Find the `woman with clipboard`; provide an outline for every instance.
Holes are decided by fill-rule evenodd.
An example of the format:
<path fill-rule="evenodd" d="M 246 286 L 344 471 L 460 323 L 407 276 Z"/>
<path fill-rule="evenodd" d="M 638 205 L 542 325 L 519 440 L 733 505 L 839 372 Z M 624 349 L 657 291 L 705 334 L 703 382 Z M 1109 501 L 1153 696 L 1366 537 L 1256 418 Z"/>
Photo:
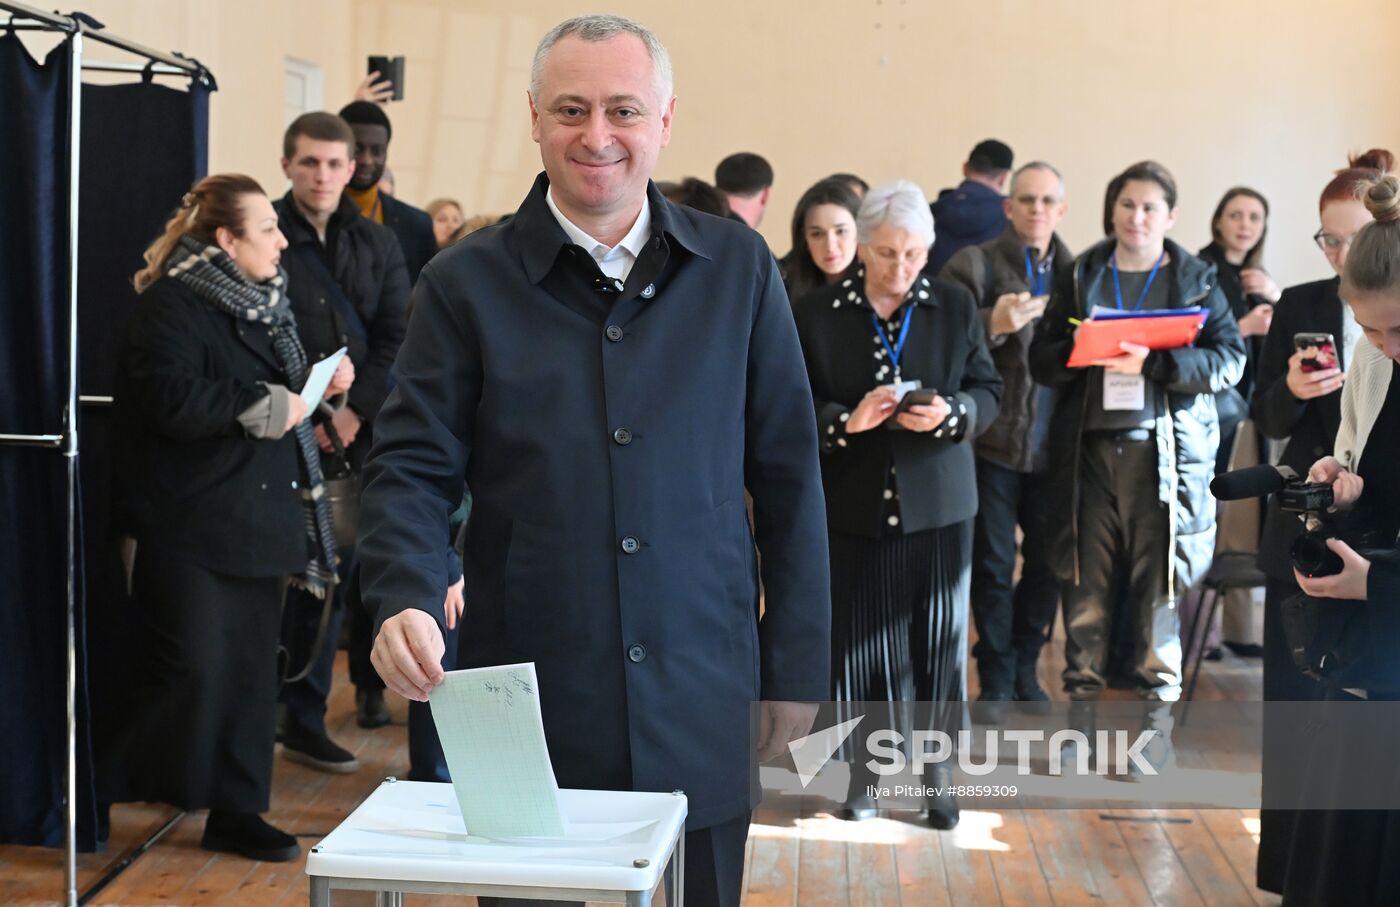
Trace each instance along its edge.
<path fill-rule="evenodd" d="M 1045 505 L 1061 516 L 1058 572 L 1066 582 L 1063 594 L 1066 641 L 1065 689 L 1076 703 L 1073 720 L 1092 729 L 1093 707 L 1105 686 L 1114 610 L 1131 623 L 1134 677 L 1140 697 L 1153 702 L 1174 702 L 1181 693 L 1182 653 L 1176 595 L 1203 575 L 1213 556 L 1216 508 L 1208 490 L 1220 438 L 1213 394 L 1239 381 L 1246 350 L 1213 268 L 1165 237 L 1176 220 L 1176 183 L 1165 168 L 1150 160 L 1129 167 L 1112 182 L 1112 236 L 1081 254 L 1069 276 L 1058 285 L 1036 331 L 1029 355 L 1033 378 L 1059 390 L 1049 438 L 1051 485 L 1059 495 Z M 1096 306 L 1124 312 L 1204 307 L 1207 317 L 1193 346 L 1160 350 L 1123 342 L 1120 355 L 1096 360 L 1086 368 L 1068 368 L 1078 323 L 1088 319 Z M 1149 709 L 1146 720 L 1163 731 L 1170 729 L 1169 709 Z M 1169 746 L 1147 751 L 1159 763 L 1171 759 Z M 1123 607 L 1115 609 L 1119 588 L 1127 589 Z"/>

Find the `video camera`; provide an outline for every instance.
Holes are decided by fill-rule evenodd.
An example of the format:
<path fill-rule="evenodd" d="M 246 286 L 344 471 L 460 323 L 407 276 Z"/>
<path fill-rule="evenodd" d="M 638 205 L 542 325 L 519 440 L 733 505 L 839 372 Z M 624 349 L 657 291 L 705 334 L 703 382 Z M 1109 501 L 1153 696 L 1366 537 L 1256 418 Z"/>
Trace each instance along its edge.
<path fill-rule="evenodd" d="M 1325 541 L 1337 536 L 1335 524 L 1328 512 L 1335 502 L 1331 484 L 1308 482 L 1287 466 L 1258 465 L 1223 474 L 1212 480 L 1209 491 L 1219 500 L 1228 501 L 1276 495 L 1281 511 L 1298 514 L 1305 531 L 1294 543 L 1290 551 L 1292 562 L 1301 574 L 1311 578 L 1340 574 L 1343 565 L 1339 556 L 1328 548 Z"/>

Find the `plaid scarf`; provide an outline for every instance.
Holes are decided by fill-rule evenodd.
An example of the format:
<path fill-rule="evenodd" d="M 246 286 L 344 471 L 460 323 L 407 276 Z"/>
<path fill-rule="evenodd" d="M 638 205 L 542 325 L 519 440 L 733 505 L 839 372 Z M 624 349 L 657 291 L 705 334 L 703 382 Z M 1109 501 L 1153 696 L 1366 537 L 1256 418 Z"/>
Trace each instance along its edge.
<path fill-rule="evenodd" d="M 304 386 L 309 366 L 285 291 L 286 273 L 279 267 L 277 276 L 266 282 L 253 283 L 221 249 L 183 236 L 168 260 L 166 273 L 218 309 L 237 320 L 270 325 L 275 354 L 291 389 Z M 301 420 L 294 428 L 301 460 L 305 527 L 312 555 L 304 573 L 291 578 L 292 583 L 322 598 L 339 565 L 330 508 L 325 492 L 319 452 L 310 418 Z"/>

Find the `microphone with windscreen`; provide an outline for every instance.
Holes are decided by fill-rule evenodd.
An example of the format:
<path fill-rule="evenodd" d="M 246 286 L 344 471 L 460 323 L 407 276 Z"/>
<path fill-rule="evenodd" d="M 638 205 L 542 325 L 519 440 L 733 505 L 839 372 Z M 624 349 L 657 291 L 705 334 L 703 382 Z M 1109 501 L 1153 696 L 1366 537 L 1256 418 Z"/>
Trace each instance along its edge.
<path fill-rule="evenodd" d="M 1293 544 L 1290 555 L 1299 572 L 1308 577 L 1335 575 L 1342 570 L 1342 561 L 1325 543 L 1336 534 L 1330 530 L 1327 512 L 1335 503 L 1331 484 L 1308 482 L 1287 466 L 1276 467 L 1265 464 L 1237 470 L 1217 476 L 1210 484 L 1210 491 L 1218 500 L 1229 501 L 1277 495 L 1280 510 L 1298 514 L 1306 530 Z"/>
<path fill-rule="evenodd" d="M 1222 474 L 1214 478 L 1210 484 L 1210 490 L 1213 496 L 1222 501 L 1230 501 L 1267 496 L 1281 491 L 1289 480 L 1297 482 L 1298 476 L 1290 467 L 1277 467 L 1264 464 L 1245 468 Z"/>

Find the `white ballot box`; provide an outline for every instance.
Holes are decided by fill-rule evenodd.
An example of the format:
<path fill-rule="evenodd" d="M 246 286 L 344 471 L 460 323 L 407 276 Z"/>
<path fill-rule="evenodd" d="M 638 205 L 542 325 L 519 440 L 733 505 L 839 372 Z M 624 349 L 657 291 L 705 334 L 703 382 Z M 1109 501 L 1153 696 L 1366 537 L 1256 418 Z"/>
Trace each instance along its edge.
<path fill-rule="evenodd" d="M 380 905 L 401 905 L 403 893 L 453 894 L 649 905 L 667 866 L 671 862 L 671 907 L 682 907 L 686 797 L 679 791 L 673 793 L 560 790 L 566 825 L 563 837 L 487 839 L 468 835 L 451 784 L 398 781 L 389 777 L 345 820 L 309 852 L 306 863 L 312 907 L 329 907 L 333 889 L 378 891 Z"/>

